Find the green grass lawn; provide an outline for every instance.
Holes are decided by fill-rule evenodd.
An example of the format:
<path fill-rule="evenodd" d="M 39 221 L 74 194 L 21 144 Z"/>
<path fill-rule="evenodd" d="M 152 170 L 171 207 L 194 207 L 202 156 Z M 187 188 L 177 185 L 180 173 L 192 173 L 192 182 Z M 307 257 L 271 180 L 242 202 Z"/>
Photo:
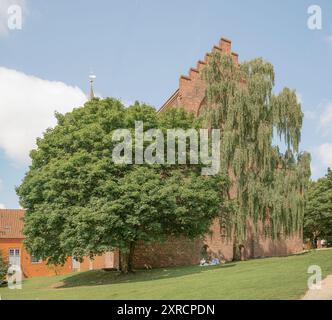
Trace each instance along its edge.
<path fill-rule="evenodd" d="M 325 250 L 321 251 L 313 251 L 299 255 L 287 257 L 262 259 L 227 264 L 223 266 L 211 267 L 201 267 L 197 266 L 157 269 L 150 271 L 140 271 L 130 275 L 121 275 L 115 272 L 91 271 L 60 276 L 28 279 L 24 281 L 22 290 L 10 290 L 6 288 L 0 288 L 0 295 L 3 300 L 10 299 L 298 299 L 307 291 L 307 280 L 309 276 L 306 271 L 310 265 L 319 265 L 322 269 L 324 277 L 332 272 L 332 250 Z"/>

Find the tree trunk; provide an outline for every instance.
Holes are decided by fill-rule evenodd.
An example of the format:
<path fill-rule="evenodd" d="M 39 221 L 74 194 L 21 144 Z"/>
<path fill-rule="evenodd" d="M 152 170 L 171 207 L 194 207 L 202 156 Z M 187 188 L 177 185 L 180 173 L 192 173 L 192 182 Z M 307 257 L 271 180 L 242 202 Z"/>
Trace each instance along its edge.
<path fill-rule="evenodd" d="M 121 273 L 126 274 L 133 272 L 133 261 L 135 245 L 135 242 L 130 242 L 127 247 L 127 248 L 122 249 L 120 252 L 120 267 Z"/>
<path fill-rule="evenodd" d="M 135 242 L 131 242 L 130 245 L 130 247 L 128 259 L 128 266 L 129 272 L 134 272 L 134 266 L 133 262 L 135 246 Z"/>
<path fill-rule="evenodd" d="M 232 225 L 232 231 L 233 251 L 233 256 L 232 260 L 234 261 L 237 261 L 241 259 L 241 255 L 238 241 L 237 232 L 237 230 L 238 226 L 236 222 L 233 227 Z M 236 197 L 232 196 L 231 189 L 234 187 L 235 181 L 234 173 L 229 169 L 228 170 L 228 174 L 230 178 L 231 184 L 230 186 L 227 190 L 227 195 L 228 201 L 233 201 Z M 237 212 L 233 212 L 232 214 L 238 214 Z"/>
<path fill-rule="evenodd" d="M 231 260 L 235 261 L 239 261 L 241 257 L 239 244 L 238 243 L 237 235 L 236 234 L 236 230 L 233 235 L 233 259 Z"/>
<path fill-rule="evenodd" d="M 239 261 L 241 258 L 240 246 L 239 241 L 237 235 L 237 223 L 235 223 L 233 233 L 233 261 Z"/>

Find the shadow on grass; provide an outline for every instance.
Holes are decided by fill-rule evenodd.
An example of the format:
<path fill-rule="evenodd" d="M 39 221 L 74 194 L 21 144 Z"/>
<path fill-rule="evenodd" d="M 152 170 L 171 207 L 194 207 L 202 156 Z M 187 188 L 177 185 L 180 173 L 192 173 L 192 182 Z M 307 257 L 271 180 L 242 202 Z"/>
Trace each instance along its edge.
<path fill-rule="evenodd" d="M 65 278 L 60 284 L 55 286 L 56 289 L 79 287 L 86 286 L 94 286 L 124 283 L 130 283 L 146 281 L 166 279 L 187 276 L 187 275 L 198 274 L 208 271 L 219 269 L 225 269 L 236 266 L 233 262 L 222 266 L 199 267 L 201 266 L 181 267 L 164 268 L 149 270 L 139 270 L 134 273 L 125 275 L 115 271 L 96 270 L 79 273 Z"/>
<path fill-rule="evenodd" d="M 301 256 L 306 255 L 312 252 L 311 250 L 307 250 L 297 253 L 296 253 L 291 256 Z"/>

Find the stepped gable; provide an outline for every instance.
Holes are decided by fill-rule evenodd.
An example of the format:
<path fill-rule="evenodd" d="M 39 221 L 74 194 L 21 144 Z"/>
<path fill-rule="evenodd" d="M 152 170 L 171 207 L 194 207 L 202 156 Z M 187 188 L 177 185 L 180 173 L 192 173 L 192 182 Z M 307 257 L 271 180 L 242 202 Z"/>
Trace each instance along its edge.
<path fill-rule="evenodd" d="M 204 60 L 199 60 L 197 63 L 196 68 L 190 68 L 188 74 L 180 76 L 179 83 L 179 87 L 174 93 L 164 104 L 159 110 L 161 112 L 173 107 L 183 107 L 188 111 L 192 112 L 197 116 L 201 107 L 204 102 L 206 87 L 204 81 L 201 77 L 201 70 L 205 67 L 211 56 L 211 53 L 207 53 L 204 58 Z M 216 45 L 213 47 L 211 52 L 219 51 L 220 52 L 232 55 L 233 60 L 236 65 L 238 65 L 238 54 L 231 51 L 231 41 L 225 38 L 221 38 L 218 45 Z"/>

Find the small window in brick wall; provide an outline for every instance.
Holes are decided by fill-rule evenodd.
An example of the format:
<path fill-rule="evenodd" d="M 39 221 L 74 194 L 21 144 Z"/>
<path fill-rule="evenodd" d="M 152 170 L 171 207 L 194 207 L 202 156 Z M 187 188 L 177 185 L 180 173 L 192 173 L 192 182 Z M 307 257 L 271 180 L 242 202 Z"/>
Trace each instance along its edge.
<path fill-rule="evenodd" d="M 30 259 L 32 264 L 35 264 L 42 263 L 42 259 L 38 257 L 32 255 Z"/>

